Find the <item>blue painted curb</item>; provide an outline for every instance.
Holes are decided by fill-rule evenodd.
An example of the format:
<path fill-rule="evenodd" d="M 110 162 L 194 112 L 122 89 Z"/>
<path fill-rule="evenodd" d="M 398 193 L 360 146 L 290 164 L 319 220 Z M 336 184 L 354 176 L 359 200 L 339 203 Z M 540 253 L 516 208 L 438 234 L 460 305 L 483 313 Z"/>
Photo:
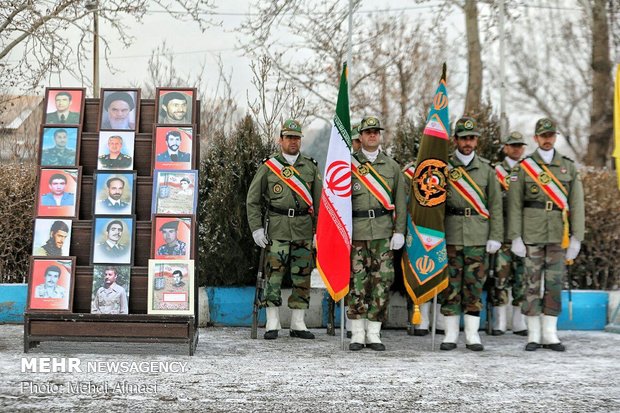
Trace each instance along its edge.
<path fill-rule="evenodd" d="M 210 322 L 216 325 L 233 326 L 251 326 L 252 322 L 252 314 L 255 289 L 252 287 L 206 287 L 209 305 Z M 259 326 L 266 322 L 265 310 L 261 309 L 259 316 Z"/>
<path fill-rule="evenodd" d="M 21 324 L 24 320 L 23 316 L 26 306 L 28 286 L 27 284 L 0 284 L 0 323 L 10 323 Z"/>
<path fill-rule="evenodd" d="M 592 291 L 582 290 L 572 291 L 573 309 L 573 319 L 569 321 L 569 301 L 568 290 L 562 291 L 562 311 L 558 319 L 558 330 L 604 330 L 607 323 L 607 319 L 609 299 L 609 294 L 604 291 Z"/>

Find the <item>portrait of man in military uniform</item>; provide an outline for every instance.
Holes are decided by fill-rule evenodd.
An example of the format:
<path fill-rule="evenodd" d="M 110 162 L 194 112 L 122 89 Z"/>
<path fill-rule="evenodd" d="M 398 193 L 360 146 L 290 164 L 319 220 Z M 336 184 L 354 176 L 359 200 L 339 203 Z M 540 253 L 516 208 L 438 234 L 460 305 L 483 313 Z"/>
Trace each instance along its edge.
<path fill-rule="evenodd" d="M 98 164 L 97 169 L 108 170 L 129 170 L 133 169 L 133 157 L 135 136 L 135 132 L 121 132 L 116 131 L 112 132 L 100 132 L 99 138 Z"/>
<path fill-rule="evenodd" d="M 185 128 L 157 126 L 155 132 L 154 151 L 157 155 L 155 160 L 154 169 L 175 169 L 180 170 L 192 168 L 191 160 L 193 128 L 189 127 Z"/>
<path fill-rule="evenodd" d="M 191 254 L 191 242 L 192 221 L 191 217 L 184 217 L 180 218 L 176 217 L 154 216 L 153 235 L 153 256 L 157 259 L 189 259 Z"/>
<path fill-rule="evenodd" d="M 69 250 L 72 222 L 71 220 L 61 220 L 37 218 L 35 221 L 33 247 L 33 256 L 40 256 L 57 257 L 69 255 Z"/>
<path fill-rule="evenodd" d="M 69 259 L 33 259 L 30 266 L 28 302 L 27 306 L 28 310 L 60 310 L 71 311 L 72 295 L 73 273 L 75 266 L 75 258 Z"/>
<path fill-rule="evenodd" d="M 92 263 L 105 263 L 132 264 L 133 260 L 133 247 L 134 217 L 118 217 L 98 216 L 94 219 Z"/>
<path fill-rule="evenodd" d="M 79 130 L 75 127 L 65 127 L 61 128 L 55 127 L 46 127 L 42 129 L 41 143 L 40 145 L 41 149 L 40 166 L 73 166 L 77 165 L 77 151 Z"/>
<path fill-rule="evenodd" d="M 188 260 L 149 259 L 148 284 L 148 293 L 147 314 L 193 314 L 194 310 L 194 285 L 193 281 L 194 271 L 194 260 Z"/>
<path fill-rule="evenodd" d="M 194 214 L 197 206 L 197 170 L 173 171 L 167 171 L 157 170 L 154 174 L 152 206 L 152 213 L 157 214 L 181 215 L 188 214 Z"/>
<path fill-rule="evenodd" d="M 80 116 L 83 105 L 84 89 L 48 89 L 46 92 L 46 113 L 44 122 L 46 124 L 80 125 Z"/>
<path fill-rule="evenodd" d="M 130 271 L 131 267 L 123 265 L 95 265 L 93 269 L 93 285 L 91 305 L 91 314 L 128 314 L 128 299 L 129 293 Z"/>
<path fill-rule="evenodd" d="M 96 187 L 95 192 L 95 196 L 94 215 L 104 214 L 113 215 L 130 215 L 133 211 L 133 201 L 135 193 L 135 182 L 136 172 L 114 173 L 95 171 L 94 178 Z"/>

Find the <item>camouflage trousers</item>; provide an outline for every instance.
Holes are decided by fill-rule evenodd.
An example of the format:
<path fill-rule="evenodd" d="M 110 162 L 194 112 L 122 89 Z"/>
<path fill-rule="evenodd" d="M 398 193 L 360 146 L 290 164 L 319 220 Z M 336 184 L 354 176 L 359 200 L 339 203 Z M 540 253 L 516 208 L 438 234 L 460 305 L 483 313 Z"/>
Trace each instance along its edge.
<path fill-rule="evenodd" d="M 366 318 L 371 321 L 385 321 L 389 299 L 390 287 L 394 280 L 394 270 L 393 253 L 390 247 L 390 239 L 379 239 L 367 241 L 353 241 L 351 253 L 351 270 L 350 289 L 347 297 L 348 305 L 348 319 L 361 319 Z"/>
<path fill-rule="evenodd" d="M 543 244 L 539 245 L 527 245 L 527 255 L 525 259 L 525 281 L 526 291 L 525 300 L 522 305 L 522 313 L 527 316 L 535 316 L 542 313 L 552 316 L 558 316 L 561 311 L 561 293 L 563 280 L 563 276 L 566 270 L 565 263 L 565 250 L 558 244 Z M 544 291 L 541 292 L 542 275 L 544 271 Z"/>
<path fill-rule="evenodd" d="M 478 315 L 482 308 L 481 296 L 486 276 L 484 263 L 486 252 L 484 246 L 463 246 L 447 245 L 449 280 L 448 287 L 441 293 L 441 313 L 446 316 L 459 315 L 463 313 Z"/>
<path fill-rule="evenodd" d="M 512 289 L 512 306 L 519 306 L 523 303 L 524 297 L 524 259 L 513 254 L 510 250 L 512 244 L 508 243 L 503 245 L 497 253 L 495 269 L 495 280 L 488 280 L 488 282 L 494 282 L 494 286 L 491 296 L 491 301 L 493 306 L 500 306 L 507 305 L 509 300 L 508 289 Z"/>
<path fill-rule="evenodd" d="M 281 288 L 282 282 L 289 268 L 293 286 L 291 295 L 288 300 L 288 307 L 292 309 L 309 309 L 311 272 L 314 267 L 314 263 L 312 251 L 312 240 L 283 241 L 277 240 L 273 240 L 266 253 L 265 261 L 266 263 L 265 273 L 267 278 L 267 283 L 265 291 L 264 302 L 267 307 L 278 307 L 282 305 Z"/>

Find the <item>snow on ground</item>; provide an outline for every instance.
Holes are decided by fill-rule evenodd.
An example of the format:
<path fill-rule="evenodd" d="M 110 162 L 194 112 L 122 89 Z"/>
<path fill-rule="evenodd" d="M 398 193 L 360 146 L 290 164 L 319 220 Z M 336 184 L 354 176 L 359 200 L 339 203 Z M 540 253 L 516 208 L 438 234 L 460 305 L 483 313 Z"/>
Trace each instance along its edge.
<path fill-rule="evenodd" d="M 381 332 L 388 351 L 377 352 L 367 349 L 355 353 L 341 350 L 339 330 L 336 337 L 327 336 L 324 329 L 313 330 L 317 340 L 291 339 L 285 329 L 276 341 L 250 340 L 248 328 L 202 328 L 195 357 L 186 356 L 186 347 L 161 344 L 85 343 L 43 343 L 27 355 L 23 353 L 23 327 L 4 325 L 0 327 L 0 411 L 177 411 L 201 411 L 372 412 L 395 411 L 448 412 L 620 412 L 620 335 L 611 333 L 562 331 L 559 336 L 567 346 L 567 352 L 559 353 L 541 349 L 532 353 L 523 351 L 526 339 L 509 333 L 495 338 L 481 334 L 486 351 L 477 353 L 466 350 L 461 342 L 453 352 L 430 351 L 431 337 L 410 337 L 401 329 Z M 46 373 L 22 372 L 22 357 L 78 357 L 82 367 L 88 362 L 125 361 L 130 363 L 151 362 L 186 362 L 186 372 L 132 372 L 124 373 L 98 372 Z M 437 336 L 437 348 L 443 336 Z"/>

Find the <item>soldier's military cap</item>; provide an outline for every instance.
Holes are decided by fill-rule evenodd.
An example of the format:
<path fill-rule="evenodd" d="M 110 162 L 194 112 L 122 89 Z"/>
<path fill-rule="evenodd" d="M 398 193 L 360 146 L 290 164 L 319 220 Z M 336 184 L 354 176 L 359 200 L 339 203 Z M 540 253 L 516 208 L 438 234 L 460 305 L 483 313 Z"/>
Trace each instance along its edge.
<path fill-rule="evenodd" d="M 165 231 L 163 230 L 169 229 L 178 230 L 179 222 L 180 221 L 173 220 L 175 221 L 171 221 L 167 222 L 160 226 L 160 231 Z"/>
<path fill-rule="evenodd" d="M 280 136 L 296 136 L 301 137 L 303 136 L 302 131 L 301 124 L 297 120 L 291 119 L 287 119 L 282 126 Z"/>
<path fill-rule="evenodd" d="M 505 136 L 504 143 L 507 145 L 527 145 L 525 144 L 523 135 L 519 132 L 515 131 L 512 131 L 506 138 Z"/>
<path fill-rule="evenodd" d="M 368 116 L 363 118 L 358 128 L 359 132 L 360 133 L 366 130 L 374 129 L 379 130 L 384 130 L 384 129 L 381 125 L 380 120 L 376 117 L 372 116 Z"/>
<path fill-rule="evenodd" d="M 551 132 L 555 133 L 557 131 L 556 126 L 556 125 L 551 119 L 547 118 L 541 118 L 536 122 L 535 131 L 535 135 L 540 135 L 546 133 Z"/>
<path fill-rule="evenodd" d="M 481 136 L 475 119 L 470 117 L 462 117 L 456 122 L 455 129 L 455 137 L 476 136 Z"/>
<path fill-rule="evenodd" d="M 357 124 L 352 126 L 351 135 L 351 139 L 354 140 L 358 140 L 360 139 L 359 134 L 359 125 Z"/>

